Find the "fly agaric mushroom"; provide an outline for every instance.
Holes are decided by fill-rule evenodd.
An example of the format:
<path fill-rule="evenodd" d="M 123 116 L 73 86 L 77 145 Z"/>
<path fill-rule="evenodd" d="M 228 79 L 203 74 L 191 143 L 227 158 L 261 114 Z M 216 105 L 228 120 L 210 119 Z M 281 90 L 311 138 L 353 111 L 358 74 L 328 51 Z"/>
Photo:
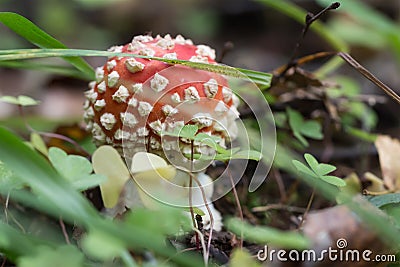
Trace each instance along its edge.
<path fill-rule="evenodd" d="M 220 74 L 194 69 L 180 65 L 173 65 L 152 59 L 129 57 L 110 57 L 105 65 L 96 69 L 96 80 L 89 84 L 90 89 L 85 94 L 86 98 L 84 118 L 87 124 L 87 129 L 92 132 L 94 141 L 97 146 L 108 144 L 113 146 L 122 154 L 123 150 L 136 148 L 128 157 L 132 157 L 135 152 L 145 150 L 163 155 L 163 150 L 189 150 L 190 142 L 183 140 L 176 142 L 167 138 L 161 141 L 161 132 L 166 131 L 171 131 L 186 124 L 197 124 L 200 132 L 220 137 L 220 144 L 223 145 L 237 135 L 234 121 L 238 114 L 236 108 L 238 103 L 237 98 L 228 87 L 227 80 Z M 153 38 L 152 36 L 135 36 L 131 42 L 125 45 L 111 47 L 108 51 L 128 53 L 139 55 L 169 59 L 176 59 L 215 64 L 215 51 L 206 45 L 194 45 L 191 40 L 185 39 L 179 35 L 173 38 L 169 35 Z M 200 146 L 196 146 L 196 152 L 205 151 Z"/>

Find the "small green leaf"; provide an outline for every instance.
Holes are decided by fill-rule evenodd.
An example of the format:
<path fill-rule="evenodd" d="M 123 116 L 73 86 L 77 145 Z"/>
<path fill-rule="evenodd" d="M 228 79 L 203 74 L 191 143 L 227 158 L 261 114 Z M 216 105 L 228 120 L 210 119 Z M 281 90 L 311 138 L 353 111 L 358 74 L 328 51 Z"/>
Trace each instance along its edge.
<path fill-rule="evenodd" d="M 332 172 L 336 170 L 336 167 L 332 165 L 323 163 L 319 163 L 317 167 L 316 166 L 316 170 L 317 174 L 321 175 L 325 175 Z"/>
<path fill-rule="evenodd" d="M 106 179 L 104 176 L 96 174 L 92 174 L 93 170 L 92 166 L 88 159 L 84 157 L 75 155 L 68 155 L 62 150 L 56 147 L 51 147 L 49 150 L 49 159 L 52 164 L 59 173 L 67 180 L 78 190 L 84 190 L 98 185 Z"/>
<path fill-rule="evenodd" d="M 246 159 L 258 161 L 261 160 L 262 156 L 263 155 L 259 152 L 254 150 L 242 150 L 232 155 L 232 159 Z"/>
<path fill-rule="evenodd" d="M 34 148 L 40 152 L 44 155 L 46 156 L 48 155 L 48 151 L 47 147 L 45 143 L 39 134 L 35 132 L 32 132 L 31 134 L 30 141 Z"/>
<path fill-rule="evenodd" d="M 235 249 L 232 254 L 229 264 L 230 267 L 241 267 L 245 266 L 248 267 L 260 267 L 261 265 L 254 259 L 252 255 L 250 255 L 247 251 L 240 249 Z"/>
<path fill-rule="evenodd" d="M 177 127 L 171 132 L 164 131 L 163 130 L 162 135 L 174 136 L 175 137 L 185 138 L 190 140 L 194 140 L 196 134 L 198 130 L 198 126 L 196 125 L 185 125 L 182 127 Z"/>
<path fill-rule="evenodd" d="M 308 141 L 303 137 L 301 133 L 297 131 L 293 131 L 294 138 L 295 136 L 300 142 L 303 146 L 308 147 L 309 145 Z"/>
<path fill-rule="evenodd" d="M 0 96 L 0 101 L 11 104 L 19 105 L 19 103 L 16 97 L 10 96 L 2 96 L 1 98 Z"/>
<path fill-rule="evenodd" d="M 180 132 L 179 135 L 179 136 L 183 138 L 187 138 L 191 140 L 193 140 L 195 136 L 198 131 L 198 126 L 196 125 L 186 125 L 182 127 Z"/>
<path fill-rule="evenodd" d="M 317 169 L 319 164 L 315 157 L 308 153 L 306 153 L 305 152 L 304 157 L 312 170 L 317 174 L 320 174 L 317 171 Z"/>
<path fill-rule="evenodd" d="M 18 101 L 20 105 L 25 106 L 30 106 L 37 105 L 41 102 L 36 100 L 35 100 L 32 98 L 28 96 L 27 96 L 22 95 L 18 96 Z"/>
<path fill-rule="evenodd" d="M 346 182 L 342 179 L 339 178 L 335 176 L 329 176 L 323 175 L 325 176 L 320 176 L 321 179 L 326 182 L 333 185 L 341 187 L 346 185 Z"/>
<path fill-rule="evenodd" d="M 321 124 L 315 121 L 308 121 L 304 123 L 301 128 L 301 134 L 307 137 L 318 140 L 323 139 L 322 129 Z"/>
<path fill-rule="evenodd" d="M 297 170 L 311 176 L 316 177 L 318 176 L 307 166 L 301 162 L 297 160 L 292 160 L 293 165 L 295 166 Z"/>
<path fill-rule="evenodd" d="M 216 136 L 209 135 L 205 133 L 199 133 L 195 136 L 194 140 L 195 142 L 199 142 L 215 149 L 217 149 L 218 145 L 218 143 L 221 139 L 220 137 Z"/>
<path fill-rule="evenodd" d="M 301 132 L 301 129 L 303 125 L 304 120 L 301 114 L 300 113 L 296 111 L 291 109 L 292 108 L 287 108 L 287 113 L 289 125 L 291 128 L 293 132 Z"/>
<path fill-rule="evenodd" d="M 301 142 L 301 144 L 307 147 L 309 145 L 307 141 L 303 136 L 305 136 L 309 138 L 316 139 L 318 140 L 323 138 L 323 135 L 321 131 L 321 125 L 317 122 L 312 120 L 306 121 L 304 119 L 300 112 L 290 109 L 292 108 L 287 108 L 286 112 L 287 112 L 288 119 L 289 125 L 292 131 L 294 136 Z"/>
<path fill-rule="evenodd" d="M 0 101 L 12 104 L 24 106 L 32 106 L 37 105 L 41 102 L 36 100 L 35 100 L 32 98 L 27 96 L 21 95 L 17 97 L 9 96 L 4 96 L 0 97 Z"/>

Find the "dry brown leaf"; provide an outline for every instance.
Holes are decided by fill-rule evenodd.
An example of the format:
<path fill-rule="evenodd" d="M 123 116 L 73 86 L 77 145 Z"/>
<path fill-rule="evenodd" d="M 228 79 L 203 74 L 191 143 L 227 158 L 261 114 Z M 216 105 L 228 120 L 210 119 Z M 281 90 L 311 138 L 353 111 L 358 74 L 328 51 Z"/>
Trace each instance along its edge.
<path fill-rule="evenodd" d="M 390 191 L 399 191 L 400 189 L 400 144 L 400 140 L 392 138 L 388 136 L 383 135 L 379 135 L 376 140 L 375 143 L 378 152 L 381 169 L 384 183 Z"/>

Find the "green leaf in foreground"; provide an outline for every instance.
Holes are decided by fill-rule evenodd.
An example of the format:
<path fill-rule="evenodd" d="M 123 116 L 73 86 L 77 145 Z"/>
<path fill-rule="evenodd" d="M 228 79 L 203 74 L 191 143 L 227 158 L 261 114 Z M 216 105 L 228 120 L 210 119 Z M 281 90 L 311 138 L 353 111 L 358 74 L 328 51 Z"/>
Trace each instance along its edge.
<path fill-rule="evenodd" d="M 371 203 L 377 207 L 381 207 L 390 204 L 399 204 L 400 202 L 400 193 L 389 193 L 391 194 L 386 194 L 382 195 L 367 197 L 370 203 Z"/>
<path fill-rule="evenodd" d="M 231 257 L 229 264 L 230 267 L 244 267 L 242 266 L 251 267 L 260 267 L 261 265 L 254 259 L 252 255 L 250 255 L 247 251 L 239 249 L 235 249 L 232 254 Z"/>
<path fill-rule="evenodd" d="M 0 101 L 7 103 L 23 106 L 32 106 L 37 105 L 41 102 L 36 100 L 28 96 L 21 95 L 17 97 L 9 96 L 4 96 L 0 97 Z"/>
<path fill-rule="evenodd" d="M 27 146 L 17 137 L 2 127 L 0 127 L 0 160 L 4 163 L 5 167 L 11 171 L 33 190 L 23 190 L 13 191 L 11 198 L 16 200 L 24 206 L 33 207 L 44 213 L 49 214 L 58 219 L 60 215 L 67 222 L 73 223 L 87 230 L 93 227 L 116 238 L 122 242 L 129 248 L 139 249 L 144 248 L 151 250 L 160 255 L 167 258 L 181 266 L 201 266 L 201 260 L 197 255 L 190 253 L 175 255 L 176 251 L 165 245 L 165 236 L 162 238 L 157 234 L 151 231 L 144 225 L 135 225 L 118 221 L 112 221 L 102 218 L 89 202 L 57 173 L 47 160 L 37 152 L 31 149 Z M 4 229 L 10 228 L 0 222 L 0 245 L 7 246 L 7 255 L 17 256 L 27 254 L 28 250 L 34 248 L 26 243 L 31 239 L 25 239 L 15 228 L 6 238 Z M 4 194 L 8 193 L 8 188 L 0 187 L 0 193 Z M 170 220 L 163 214 L 165 220 Z M 158 211 L 152 211 L 156 214 Z M 163 218 L 159 216 L 158 219 Z"/>
<path fill-rule="evenodd" d="M 18 259 L 18 267 L 50 267 L 54 266 L 61 267 L 69 267 L 73 266 L 75 267 L 79 267 L 83 266 L 84 261 L 84 257 L 82 253 L 74 246 L 70 245 L 63 245 L 65 246 L 60 246 L 56 249 L 44 246 L 37 249 L 37 254 L 28 256 L 25 256 Z"/>
<path fill-rule="evenodd" d="M 56 147 L 51 147 L 49 150 L 49 159 L 58 172 L 72 184 L 75 189 L 80 190 L 86 190 L 90 188 L 98 185 L 102 182 L 106 180 L 106 177 L 98 174 L 92 174 L 93 170 L 92 166 L 88 159 L 84 157 L 76 155 L 69 155 L 64 151 Z"/>
<path fill-rule="evenodd" d="M 0 126 L 0 160 L 4 163 L 6 168 L 10 170 L 18 177 L 20 181 L 29 186 L 36 195 L 40 196 L 41 200 L 51 204 L 52 210 L 47 212 L 58 213 L 62 213 L 65 220 L 71 220 L 84 225 L 93 218 L 97 218 L 98 216 L 95 210 L 84 198 L 81 194 L 73 190 L 70 184 L 65 181 L 51 166 L 41 155 L 27 146 L 18 138 Z"/>
<path fill-rule="evenodd" d="M 242 233 L 244 238 L 244 239 L 261 245 L 270 244 L 277 247 L 283 248 L 300 249 L 304 249 L 310 246 L 310 243 L 308 239 L 302 235 L 298 233 L 286 231 L 282 231 L 269 227 L 253 226 L 247 223 L 243 222 L 239 219 L 235 218 L 230 218 L 226 223 L 226 227 L 231 231 L 240 237 Z"/>
<path fill-rule="evenodd" d="M 62 43 L 53 37 L 48 34 L 33 23 L 31 21 L 20 15 L 12 12 L 0 12 L 0 22 L 2 23 L 17 34 L 33 44 L 41 48 L 57 48 L 66 49 L 67 47 Z M 79 57 L 65 57 L 63 58 L 85 74 L 89 80 L 94 78 L 94 72 L 92 67 L 85 61 Z"/>
<path fill-rule="evenodd" d="M 303 173 L 320 179 L 328 183 L 336 186 L 341 187 L 346 185 L 346 182 L 342 179 L 335 176 L 327 175 L 329 173 L 337 169 L 336 168 L 336 167 L 332 165 L 318 162 L 315 157 L 314 158 L 311 154 L 305 153 L 304 157 L 308 165 L 308 166 L 301 162 L 297 160 L 292 160 L 293 165 L 295 166 L 298 171 Z"/>

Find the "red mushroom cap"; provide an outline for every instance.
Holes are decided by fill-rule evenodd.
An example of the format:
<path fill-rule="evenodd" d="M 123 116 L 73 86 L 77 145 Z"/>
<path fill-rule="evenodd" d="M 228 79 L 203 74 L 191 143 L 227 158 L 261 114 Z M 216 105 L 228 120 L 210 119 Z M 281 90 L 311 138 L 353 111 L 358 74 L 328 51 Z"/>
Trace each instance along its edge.
<path fill-rule="evenodd" d="M 108 59 L 105 65 L 96 69 L 96 80 L 89 84 L 90 90 L 86 91 L 86 97 L 84 118 L 87 124 L 87 129 L 91 131 L 96 145 L 110 144 L 119 149 L 127 147 L 145 146 L 148 151 L 156 152 L 165 149 L 177 149 L 176 145 L 166 142 L 161 146 L 161 131 L 173 131 L 174 127 L 180 127 L 186 124 L 197 124 L 200 132 L 221 137 L 221 144 L 224 145 L 225 139 L 231 139 L 235 137 L 235 131 L 234 120 L 237 115 L 236 107 L 238 102 L 228 85 L 227 80 L 221 75 L 214 73 L 194 69 L 180 65 L 171 65 L 157 60 L 129 57 L 113 57 Z M 110 48 L 111 51 L 173 59 L 185 60 L 215 64 L 215 51 L 206 45 L 193 45 L 192 41 L 184 38 L 179 35 L 174 38 L 167 35 L 163 37 L 139 36 L 134 37 L 131 43 Z M 188 146 L 181 140 L 180 149 Z"/>

